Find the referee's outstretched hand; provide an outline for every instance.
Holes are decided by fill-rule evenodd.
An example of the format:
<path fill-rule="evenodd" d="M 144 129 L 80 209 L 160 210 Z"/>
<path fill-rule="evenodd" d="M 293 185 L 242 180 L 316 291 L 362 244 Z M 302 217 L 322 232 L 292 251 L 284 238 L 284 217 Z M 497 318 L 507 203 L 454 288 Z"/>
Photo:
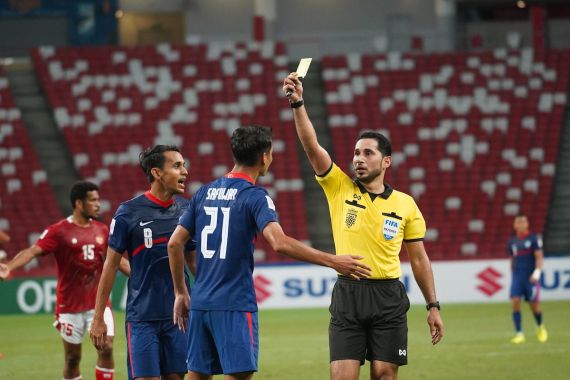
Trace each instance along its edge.
<path fill-rule="evenodd" d="M 284 92 L 289 99 L 290 102 L 296 102 L 302 99 L 303 93 L 303 87 L 301 81 L 295 72 L 292 72 L 284 79 L 282 88 Z"/>
<path fill-rule="evenodd" d="M 334 269 L 338 272 L 343 275 L 352 277 L 356 279 L 365 278 L 370 277 L 371 273 L 371 268 L 369 267 L 361 261 L 365 257 L 356 255 L 333 255 L 333 265 L 330 267 Z"/>

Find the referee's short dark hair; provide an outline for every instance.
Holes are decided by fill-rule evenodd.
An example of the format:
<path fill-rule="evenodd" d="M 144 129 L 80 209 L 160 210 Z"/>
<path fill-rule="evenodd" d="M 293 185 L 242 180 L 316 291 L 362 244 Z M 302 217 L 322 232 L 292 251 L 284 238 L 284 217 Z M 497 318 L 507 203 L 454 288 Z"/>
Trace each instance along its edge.
<path fill-rule="evenodd" d="M 378 149 L 384 157 L 392 155 L 392 149 L 391 144 L 388 138 L 382 134 L 378 132 L 370 130 L 364 130 L 359 133 L 357 140 L 366 139 L 374 139 L 377 141 Z"/>
<path fill-rule="evenodd" d="M 163 153 L 169 151 L 173 151 L 181 153 L 179 148 L 174 145 L 157 145 L 152 148 L 148 148 L 142 151 L 139 155 L 139 162 L 142 169 L 147 176 L 150 183 L 154 182 L 154 178 L 151 172 L 152 168 L 158 168 L 163 169 L 165 161 L 165 157 Z"/>
<path fill-rule="evenodd" d="M 272 146 L 272 132 L 271 128 L 257 125 L 251 125 L 238 128 L 233 132 L 231 139 L 231 147 L 234 160 L 235 163 L 249 167 L 255 166 L 259 161 L 262 155 L 270 150 Z"/>
<path fill-rule="evenodd" d="M 98 191 L 99 187 L 95 183 L 87 181 L 76 181 L 72 186 L 70 190 L 70 200 L 72 208 L 75 208 L 75 202 L 78 200 L 84 201 L 87 197 L 87 193 L 91 191 Z"/>

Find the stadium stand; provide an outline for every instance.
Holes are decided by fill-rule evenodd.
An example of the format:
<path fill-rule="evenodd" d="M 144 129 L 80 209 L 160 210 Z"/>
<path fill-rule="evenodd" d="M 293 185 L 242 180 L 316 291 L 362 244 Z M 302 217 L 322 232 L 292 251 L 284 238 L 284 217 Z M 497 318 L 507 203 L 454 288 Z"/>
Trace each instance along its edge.
<path fill-rule="evenodd" d="M 21 118 L 20 110 L 15 105 L 8 81 L 0 65 L 0 169 L 2 180 L 0 188 L 0 228 L 10 234 L 12 241 L 3 247 L 10 255 L 14 255 L 20 250 L 35 242 L 44 227 L 55 222 L 63 217 L 55 199 L 54 194 L 47 181 L 46 173 L 42 170 Z M 51 258 L 47 257 L 31 263 L 27 268 L 27 274 L 34 275 L 53 274 L 54 263 Z"/>
<path fill-rule="evenodd" d="M 499 49 L 486 52 L 432 54 L 390 53 L 379 55 L 353 54 L 323 57 L 322 63 L 327 105 L 336 161 L 346 170 L 352 159 L 352 142 L 360 130 L 366 128 L 377 129 L 389 136 L 393 144 L 393 166 L 387 175 L 387 181 L 416 198 L 428 224 L 426 247 L 432 259 L 448 259 L 505 257 L 504 237 L 510 234 L 513 216 L 525 212 L 533 222 L 533 229 L 542 231 L 546 221 L 567 94 L 570 62 L 570 52 L 554 50 L 538 53 L 528 49 L 516 50 Z"/>
<path fill-rule="evenodd" d="M 281 80 L 288 73 L 285 46 L 281 43 L 217 43 L 176 46 L 167 44 L 142 47 L 37 48 L 33 51 L 32 56 L 40 82 L 54 112 L 54 117 L 68 144 L 76 166 L 83 177 L 101 185 L 105 218 L 109 219 L 119 203 L 145 190 L 149 186 L 138 165 L 138 155 L 142 148 L 160 143 L 180 145 L 191 166 L 189 192 L 195 191 L 200 185 L 228 172 L 233 166 L 228 136 L 239 126 L 253 123 L 272 126 L 274 134 L 274 161 L 269 175 L 259 180 L 275 198 L 284 230 L 303 241 L 308 239 L 305 210 L 302 193 L 303 189 L 297 152 L 295 130 L 290 125 L 292 115 L 281 95 Z M 256 259 L 264 261 L 289 261 L 286 257 L 275 254 L 264 241 L 258 247 Z"/>

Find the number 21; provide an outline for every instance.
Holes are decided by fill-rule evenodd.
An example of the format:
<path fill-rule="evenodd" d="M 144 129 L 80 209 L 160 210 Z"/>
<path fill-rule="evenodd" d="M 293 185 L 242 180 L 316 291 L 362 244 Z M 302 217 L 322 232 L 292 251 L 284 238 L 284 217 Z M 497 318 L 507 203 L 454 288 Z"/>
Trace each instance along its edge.
<path fill-rule="evenodd" d="M 227 244 L 229 228 L 230 208 L 226 207 L 204 207 L 205 213 L 210 217 L 210 221 L 209 225 L 205 226 L 201 234 L 201 251 L 203 256 L 208 259 L 212 258 L 216 251 L 214 250 L 209 250 L 207 240 L 209 235 L 213 233 L 217 227 L 218 209 L 220 209 L 222 213 L 222 227 L 221 236 L 220 259 L 225 259 L 226 257 Z"/>

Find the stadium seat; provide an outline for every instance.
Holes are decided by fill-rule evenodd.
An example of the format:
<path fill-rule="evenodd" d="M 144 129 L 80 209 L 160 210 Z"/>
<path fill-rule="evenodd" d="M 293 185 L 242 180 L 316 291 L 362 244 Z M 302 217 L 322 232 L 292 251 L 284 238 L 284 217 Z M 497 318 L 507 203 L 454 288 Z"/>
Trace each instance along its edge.
<path fill-rule="evenodd" d="M 275 199 L 284 229 L 293 236 L 307 240 L 306 214 L 302 194 L 301 172 L 296 150 L 296 135 L 290 124 L 288 104 L 280 94 L 280 81 L 289 72 L 285 46 L 281 42 L 213 43 L 175 46 L 168 44 L 141 47 L 37 48 L 32 54 L 37 73 L 54 112 L 54 116 L 68 143 L 77 168 L 82 176 L 100 184 L 109 209 L 103 216 L 108 221 L 119 203 L 145 190 L 149 184 L 138 166 L 138 154 L 143 148 L 158 144 L 174 144 L 180 146 L 190 165 L 189 192 L 230 170 L 233 164 L 229 147 L 229 137 L 236 127 L 252 123 L 273 127 L 275 160 L 270 173 L 273 180 L 264 184 Z M 289 261 L 273 252 L 263 240 L 258 246 L 258 257 L 268 261 Z"/>
<path fill-rule="evenodd" d="M 2 247 L 8 254 L 9 258 L 21 250 L 32 244 L 46 226 L 55 222 L 63 217 L 51 188 L 47 182 L 47 176 L 41 167 L 21 118 L 21 114 L 15 105 L 8 81 L 0 65 L 0 172 L 3 180 L 0 186 L 0 228 L 8 233 L 11 237 L 11 241 Z M 55 274 L 54 261 L 50 258 L 39 258 L 36 267 L 21 270 L 17 273 L 24 273 L 29 276 Z"/>
<path fill-rule="evenodd" d="M 565 106 L 570 63 L 570 52 L 553 50 L 541 56 L 529 49 L 517 50 L 497 49 L 493 51 L 435 54 L 404 54 L 400 53 L 329 56 L 322 58 L 322 75 L 335 156 L 339 165 L 348 170 L 352 157 L 352 146 L 345 141 L 353 141 L 359 131 L 365 128 L 382 131 L 391 139 L 393 145 L 392 166 L 385 180 L 397 188 L 413 195 L 423 212 L 429 228 L 426 243 L 430 257 L 437 259 L 451 259 L 505 257 L 506 251 L 503 243 L 510 236 L 513 216 L 519 213 L 528 213 L 534 230 L 541 231 L 545 224 Z"/>

